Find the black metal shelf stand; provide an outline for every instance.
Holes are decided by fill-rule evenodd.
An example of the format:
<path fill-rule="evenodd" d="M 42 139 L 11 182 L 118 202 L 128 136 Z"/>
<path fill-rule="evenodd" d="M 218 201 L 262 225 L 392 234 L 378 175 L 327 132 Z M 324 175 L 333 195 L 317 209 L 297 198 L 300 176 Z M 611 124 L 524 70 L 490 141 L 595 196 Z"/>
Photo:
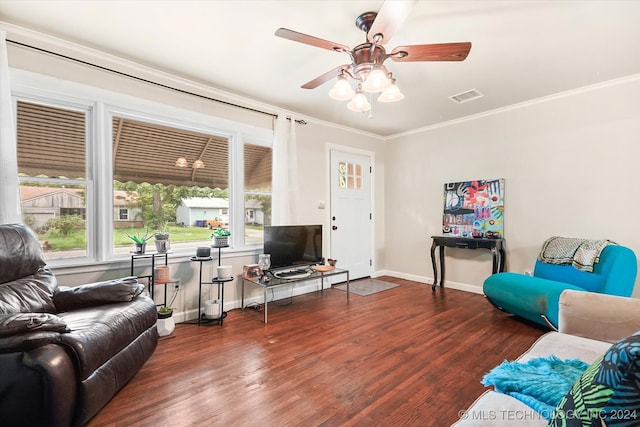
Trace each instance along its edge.
<path fill-rule="evenodd" d="M 160 258 L 164 257 L 164 265 L 168 267 L 168 256 L 170 252 L 161 252 L 137 253 L 131 253 L 130 275 L 139 278 L 147 279 L 148 290 L 151 298 L 154 299 L 155 271 L 156 258 Z M 151 259 L 151 271 L 149 275 L 134 275 L 134 269 L 135 261 L 142 259 Z M 165 287 L 164 292 L 164 303 L 166 307 L 167 283 L 171 282 L 167 282 L 163 283 Z"/>
<path fill-rule="evenodd" d="M 233 281 L 233 277 L 227 278 L 222 278 L 214 277 L 209 281 L 203 282 L 202 277 L 203 263 L 214 260 L 212 257 L 202 258 L 192 256 L 191 261 L 200 262 L 199 271 L 199 280 L 198 303 L 198 312 L 197 325 L 215 324 L 216 323 L 221 326 L 228 313 L 223 310 L 224 304 L 224 284 Z M 211 319 L 206 317 L 204 312 L 202 313 L 202 284 L 216 285 L 217 287 L 218 298 L 220 301 L 220 317 Z M 227 245 L 223 246 L 213 246 L 211 247 L 218 250 L 218 267 L 221 263 L 221 249 L 229 246 Z"/>

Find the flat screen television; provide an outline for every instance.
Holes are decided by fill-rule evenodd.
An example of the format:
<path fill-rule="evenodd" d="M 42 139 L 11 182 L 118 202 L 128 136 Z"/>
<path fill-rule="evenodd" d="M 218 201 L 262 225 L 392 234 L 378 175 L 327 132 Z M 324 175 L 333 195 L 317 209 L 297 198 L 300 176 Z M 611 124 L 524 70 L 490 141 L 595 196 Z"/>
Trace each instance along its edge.
<path fill-rule="evenodd" d="M 299 267 L 320 264 L 323 262 L 322 250 L 322 225 L 290 225 L 286 226 L 264 226 L 264 254 L 270 254 L 271 262 L 271 269 L 283 269 L 289 267 Z"/>

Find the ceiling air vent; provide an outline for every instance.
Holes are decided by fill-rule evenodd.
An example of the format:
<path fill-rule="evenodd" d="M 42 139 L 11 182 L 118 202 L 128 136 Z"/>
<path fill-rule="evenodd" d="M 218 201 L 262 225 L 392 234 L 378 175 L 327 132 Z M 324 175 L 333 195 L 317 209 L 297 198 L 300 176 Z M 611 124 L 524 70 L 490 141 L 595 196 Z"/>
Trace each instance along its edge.
<path fill-rule="evenodd" d="M 483 94 L 474 89 L 473 89 L 448 97 L 452 100 L 457 103 L 462 103 L 483 97 Z"/>

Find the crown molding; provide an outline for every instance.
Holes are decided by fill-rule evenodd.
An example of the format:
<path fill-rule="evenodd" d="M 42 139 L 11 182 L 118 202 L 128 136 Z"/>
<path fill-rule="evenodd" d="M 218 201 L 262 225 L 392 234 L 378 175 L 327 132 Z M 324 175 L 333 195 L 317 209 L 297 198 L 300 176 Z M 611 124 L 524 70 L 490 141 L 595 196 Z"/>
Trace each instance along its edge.
<path fill-rule="evenodd" d="M 509 111 L 516 110 L 543 103 L 572 96 L 623 84 L 634 82 L 640 80 L 640 73 L 631 75 L 594 84 L 529 100 L 503 107 L 449 121 L 444 122 L 388 136 L 384 139 L 391 140 L 406 136 L 417 134 L 478 119 L 503 113 Z"/>

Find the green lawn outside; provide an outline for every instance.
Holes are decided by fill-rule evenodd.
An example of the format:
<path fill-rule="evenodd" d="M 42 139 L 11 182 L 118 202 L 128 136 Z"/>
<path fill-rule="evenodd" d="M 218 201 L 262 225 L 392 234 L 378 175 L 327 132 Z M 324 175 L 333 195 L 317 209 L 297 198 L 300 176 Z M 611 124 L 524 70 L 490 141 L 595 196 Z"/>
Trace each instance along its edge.
<path fill-rule="evenodd" d="M 65 236 L 54 230 L 39 235 L 39 240 L 47 242 L 49 250 L 62 251 L 66 250 L 81 249 L 86 248 L 85 230 L 73 230 L 69 235 Z M 178 242 L 201 241 L 209 239 L 213 231 L 205 227 L 188 227 L 168 226 L 165 231 L 169 233 L 171 242 Z M 133 235 L 145 236 L 146 229 L 123 228 L 114 230 L 114 246 L 127 246 L 133 244 L 132 240 L 126 237 L 126 233 Z M 262 230 L 264 226 L 258 225 L 246 225 L 246 229 L 258 230 Z M 153 237 L 147 242 L 153 245 Z M 148 236 L 153 236 L 152 231 L 148 231 Z"/>
<path fill-rule="evenodd" d="M 170 234 L 170 241 L 174 242 L 197 241 L 205 240 L 210 238 L 212 232 L 213 231 L 205 227 L 185 227 L 169 226 L 164 230 Z M 114 246 L 121 246 L 133 244 L 132 240 L 127 237 L 125 233 L 136 235 L 144 236 L 146 231 L 145 229 L 123 228 L 125 229 L 116 229 L 114 237 Z M 153 234 L 150 230 L 148 234 L 151 237 Z M 152 243 L 154 239 L 152 238 L 148 241 Z"/>

